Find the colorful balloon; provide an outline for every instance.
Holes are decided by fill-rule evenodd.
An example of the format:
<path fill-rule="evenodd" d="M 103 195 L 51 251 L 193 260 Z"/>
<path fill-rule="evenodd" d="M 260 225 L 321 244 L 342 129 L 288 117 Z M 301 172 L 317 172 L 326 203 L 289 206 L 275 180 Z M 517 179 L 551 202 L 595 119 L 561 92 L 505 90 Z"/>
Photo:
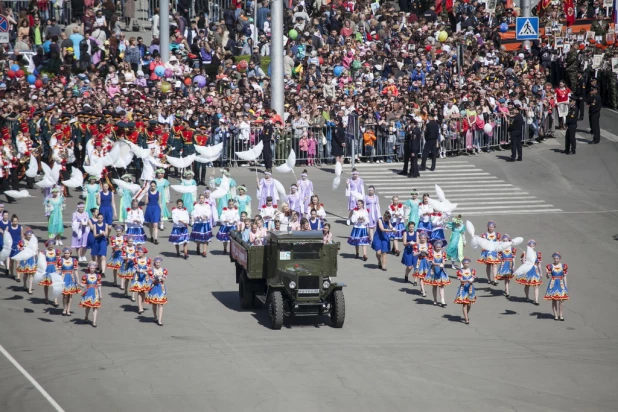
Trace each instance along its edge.
<path fill-rule="evenodd" d="M 168 68 L 164 70 L 164 75 L 166 78 L 170 78 L 174 76 L 173 70 L 169 68 Z"/>
<path fill-rule="evenodd" d="M 200 88 L 201 88 L 205 87 L 207 82 L 205 77 L 201 75 L 200 75 L 193 77 L 193 84 Z"/>
<path fill-rule="evenodd" d="M 21 69 L 16 72 L 16 76 L 19 78 L 21 78 L 25 76 L 25 72 Z"/>
<path fill-rule="evenodd" d="M 35 75 L 31 74 L 29 76 L 28 74 L 27 80 L 29 84 L 33 85 L 35 82 L 37 80 Z"/>
<path fill-rule="evenodd" d="M 38 89 L 42 87 L 43 87 L 43 81 L 40 79 L 36 79 L 36 81 L 34 83 L 35 87 Z"/>
<path fill-rule="evenodd" d="M 192 84 L 192 80 L 191 79 L 187 77 L 186 79 L 185 77 L 184 83 L 186 86 L 190 86 Z"/>
<path fill-rule="evenodd" d="M 168 93 L 171 89 L 171 84 L 168 82 L 162 82 L 161 85 L 161 92 L 166 93 Z"/>
<path fill-rule="evenodd" d="M 14 64 L 10 66 L 10 69 L 15 72 L 19 71 L 20 70 L 20 66 L 18 64 Z"/>
<path fill-rule="evenodd" d="M 241 73 L 246 71 L 248 67 L 248 65 L 247 61 L 243 60 L 237 63 L 237 68 L 240 73 L 241 71 Z"/>
<path fill-rule="evenodd" d="M 343 74 L 344 70 L 343 66 L 335 66 L 333 70 L 334 75 L 337 77 L 341 76 Z"/>
<path fill-rule="evenodd" d="M 293 40 L 294 40 L 298 37 L 298 33 L 295 29 L 291 29 L 288 34 L 288 37 Z"/>
<path fill-rule="evenodd" d="M 7 72 L 7 76 L 12 79 L 16 77 L 16 72 L 14 70 L 10 70 Z"/>
<path fill-rule="evenodd" d="M 361 64 L 359 60 L 354 60 L 351 66 L 353 70 L 357 70 L 361 68 Z"/>
<path fill-rule="evenodd" d="M 500 24 L 499 28 L 500 32 L 504 33 L 508 31 L 508 24 L 505 22 L 504 22 Z"/>
<path fill-rule="evenodd" d="M 165 73 L 165 67 L 163 66 L 157 66 L 155 69 L 155 75 L 162 77 Z"/>
<path fill-rule="evenodd" d="M 438 39 L 441 43 L 442 42 L 446 41 L 448 37 L 448 33 L 445 31 L 440 31 L 438 35 Z"/>

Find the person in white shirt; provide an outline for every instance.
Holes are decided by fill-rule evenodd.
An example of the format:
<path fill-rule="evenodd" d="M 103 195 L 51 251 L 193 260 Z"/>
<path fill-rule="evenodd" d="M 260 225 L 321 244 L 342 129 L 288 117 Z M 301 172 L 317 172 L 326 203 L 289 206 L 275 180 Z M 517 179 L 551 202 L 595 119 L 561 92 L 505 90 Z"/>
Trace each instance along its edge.
<path fill-rule="evenodd" d="M 273 198 L 269 196 L 266 199 L 266 204 L 261 207 L 260 214 L 264 222 L 264 226 L 268 229 L 270 229 L 271 224 L 274 220 L 276 214 L 278 210 L 277 205 L 273 205 Z"/>
<path fill-rule="evenodd" d="M 132 236 L 135 245 L 139 245 L 144 244 L 146 240 L 146 236 L 145 231 L 143 227 L 144 221 L 144 214 L 142 209 L 138 205 L 138 201 L 134 199 L 131 203 L 131 209 L 127 211 L 125 222 L 126 227 L 124 232 L 128 235 Z"/>
<path fill-rule="evenodd" d="M 190 236 L 190 240 L 196 243 L 197 253 L 203 257 L 207 257 L 207 247 L 210 240 L 213 236 L 212 232 L 212 228 L 216 223 L 218 219 L 216 203 L 214 199 L 210 199 L 210 190 L 206 190 L 203 194 L 200 195 L 198 201 L 195 205 L 191 215 L 193 220 L 193 228 Z"/>
<path fill-rule="evenodd" d="M 362 247 L 363 255 L 363 260 L 367 261 L 366 250 L 366 246 L 370 244 L 368 229 L 369 219 L 369 211 L 365 208 L 365 204 L 363 200 L 357 200 L 357 206 L 353 211 L 351 221 L 354 225 L 354 226 L 347 242 L 349 244 L 355 246 L 357 259 L 359 256 L 359 248 Z"/>
<path fill-rule="evenodd" d="M 185 260 L 188 260 L 188 246 L 189 238 L 188 227 L 190 223 L 190 219 L 189 214 L 181 199 L 178 199 L 176 203 L 176 207 L 172 209 L 172 213 L 173 227 L 168 240 L 175 245 L 177 256 L 180 256 L 180 248 L 182 245 Z"/>
<path fill-rule="evenodd" d="M 234 200 L 230 199 L 228 202 L 228 207 L 223 208 L 219 221 L 221 225 L 216 237 L 219 241 L 223 242 L 224 250 L 224 254 L 227 254 L 227 248 L 229 241 L 229 233 L 233 230 L 235 230 L 240 218 L 239 214 L 238 209 L 234 204 Z"/>

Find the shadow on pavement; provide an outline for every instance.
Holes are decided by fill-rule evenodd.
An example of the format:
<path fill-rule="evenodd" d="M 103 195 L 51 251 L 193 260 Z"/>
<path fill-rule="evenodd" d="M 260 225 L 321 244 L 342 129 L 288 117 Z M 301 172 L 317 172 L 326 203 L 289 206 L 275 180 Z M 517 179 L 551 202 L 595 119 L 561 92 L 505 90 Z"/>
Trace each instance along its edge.
<path fill-rule="evenodd" d="M 504 292 L 503 291 L 499 289 L 495 289 L 488 287 L 484 288 L 476 288 L 477 291 L 482 291 L 488 293 L 487 295 L 481 295 L 478 297 L 489 297 L 504 296 Z"/>
<path fill-rule="evenodd" d="M 46 318 L 39 318 L 37 319 L 43 322 L 49 323 L 54 322 L 54 320 Z"/>
<path fill-rule="evenodd" d="M 23 308 L 25 314 L 26 313 L 34 313 L 34 310 L 33 310 L 29 308 Z"/>
<path fill-rule="evenodd" d="M 413 300 L 418 304 L 431 305 L 433 305 L 433 300 L 420 298 L 418 298 L 416 299 Z"/>
<path fill-rule="evenodd" d="M 113 292 L 109 293 L 109 296 L 113 298 L 126 299 L 130 299 L 131 293 L 127 296 L 124 295 L 124 292 Z"/>
<path fill-rule="evenodd" d="M 514 296 L 511 295 L 508 300 L 512 302 L 521 303 L 531 303 L 530 299 L 524 297 L 520 297 Z"/>
<path fill-rule="evenodd" d="M 442 317 L 446 319 L 451 322 L 455 322 L 462 323 L 464 322 L 464 318 L 461 316 L 456 315 L 444 314 Z"/>
<path fill-rule="evenodd" d="M 15 295 L 12 297 L 2 299 L 5 300 L 19 300 L 24 299 L 24 297 L 20 295 Z"/>
<path fill-rule="evenodd" d="M 389 280 L 396 283 L 404 283 L 402 284 L 410 283 L 403 278 L 395 277 L 390 277 Z"/>
<path fill-rule="evenodd" d="M 143 315 L 140 315 L 136 318 L 138 318 L 139 322 L 144 323 L 151 323 L 156 324 L 156 323 L 153 316 L 148 317 Z"/>
<path fill-rule="evenodd" d="M 500 315 L 512 315 L 517 314 L 517 312 L 512 310 L 505 309 L 505 311 Z"/>
<path fill-rule="evenodd" d="M 127 304 L 119 306 L 126 312 L 132 312 L 137 313 L 139 310 L 137 303 L 135 305 Z"/>
<path fill-rule="evenodd" d="M 554 320 L 554 316 L 552 314 L 539 312 L 533 312 L 529 314 L 531 315 L 529 316 L 536 316 L 538 320 L 539 319 L 549 319 Z"/>
<path fill-rule="evenodd" d="M 345 259 L 356 259 L 356 255 L 353 253 L 340 253 L 339 256 Z"/>
<path fill-rule="evenodd" d="M 422 295 L 421 291 L 417 289 L 407 288 L 400 288 L 399 291 L 404 292 L 408 294 L 421 296 Z"/>

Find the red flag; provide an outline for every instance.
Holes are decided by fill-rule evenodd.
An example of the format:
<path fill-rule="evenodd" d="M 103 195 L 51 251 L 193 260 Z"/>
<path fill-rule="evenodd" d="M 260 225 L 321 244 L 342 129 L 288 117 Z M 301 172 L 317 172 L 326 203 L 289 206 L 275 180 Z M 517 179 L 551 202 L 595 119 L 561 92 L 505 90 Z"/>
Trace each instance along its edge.
<path fill-rule="evenodd" d="M 438 14 L 442 12 L 442 0 L 436 0 L 435 9 L 436 14 Z"/>
<path fill-rule="evenodd" d="M 446 9 L 449 13 L 453 11 L 453 0 L 446 0 Z"/>
<path fill-rule="evenodd" d="M 564 5 L 564 12 L 566 16 L 566 19 L 567 27 L 573 25 L 575 22 L 575 17 L 574 0 L 565 0 Z"/>

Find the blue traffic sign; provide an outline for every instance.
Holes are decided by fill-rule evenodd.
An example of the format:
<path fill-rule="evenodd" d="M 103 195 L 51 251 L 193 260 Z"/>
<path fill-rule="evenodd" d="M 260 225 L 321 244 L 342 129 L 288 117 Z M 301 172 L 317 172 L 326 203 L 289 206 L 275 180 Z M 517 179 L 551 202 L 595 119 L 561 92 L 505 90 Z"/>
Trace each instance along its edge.
<path fill-rule="evenodd" d="M 517 17 L 516 22 L 516 40 L 537 40 L 539 37 L 539 17 Z"/>
<path fill-rule="evenodd" d="M 8 32 L 9 30 L 9 25 L 7 20 L 4 16 L 0 15 L 0 32 Z"/>

